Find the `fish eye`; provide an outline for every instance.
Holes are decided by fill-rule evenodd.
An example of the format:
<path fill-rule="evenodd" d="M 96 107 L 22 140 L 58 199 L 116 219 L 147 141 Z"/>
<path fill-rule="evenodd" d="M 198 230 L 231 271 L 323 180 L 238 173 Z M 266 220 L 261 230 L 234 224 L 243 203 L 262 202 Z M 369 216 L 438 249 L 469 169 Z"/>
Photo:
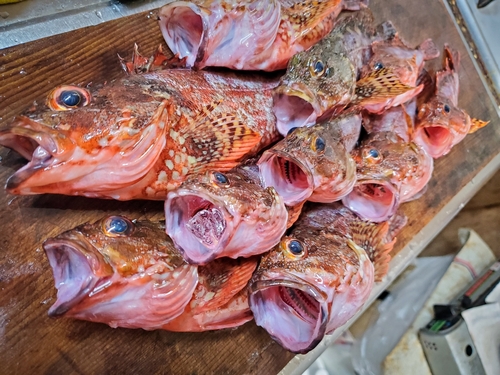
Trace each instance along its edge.
<path fill-rule="evenodd" d="M 124 217 L 120 216 L 111 216 L 103 221 L 102 226 L 103 233 L 107 236 L 111 237 L 115 237 L 129 235 L 132 231 L 134 227 L 133 223 L 129 220 Z"/>
<path fill-rule="evenodd" d="M 58 111 L 70 110 L 76 108 L 85 106 L 89 104 L 91 100 L 91 96 L 88 90 L 75 86 L 60 86 L 52 91 L 48 96 L 47 100 L 47 104 L 50 109 Z"/>
<path fill-rule="evenodd" d="M 303 245 L 301 241 L 294 239 L 287 239 L 289 240 L 284 240 L 281 245 L 282 247 L 285 251 L 288 256 L 290 256 L 295 259 L 304 257 L 306 254 L 306 249 L 304 245 Z"/>
<path fill-rule="evenodd" d="M 315 77 L 320 77 L 325 73 L 326 67 L 324 63 L 320 60 L 315 60 L 317 61 L 312 61 L 310 64 L 310 73 Z"/>
<path fill-rule="evenodd" d="M 363 158 L 368 161 L 373 163 L 377 163 L 381 161 L 382 157 L 380 153 L 377 149 L 373 148 L 369 148 L 371 149 L 364 150 L 363 154 Z"/>
<path fill-rule="evenodd" d="M 445 104 L 444 107 L 443 106 L 445 112 L 447 113 L 451 112 L 449 111 L 451 110 L 449 105 L 447 104 Z"/>
<path fill-rule="evenodd" d="M 313 151 L 319 152 L 324 151 L 326 144 L 324 139 L 320 137 L 318 137 L 313 141 L 312 146 Z"/>
<path fill-rule="evenodd" d="M 218 172 L 214 172 L 212 175 L 212 181 L 216 184 L 220 186 L 228 186 L 229 184 L 229 180 L 225 174 Z"/>
<path fill-rule="evenodd" d="M 374 66 L 375 71 L 376 70 L 379 70 L 383 68 L 384 68 L 384 66 L 381 62 L 377 62 Z"/>

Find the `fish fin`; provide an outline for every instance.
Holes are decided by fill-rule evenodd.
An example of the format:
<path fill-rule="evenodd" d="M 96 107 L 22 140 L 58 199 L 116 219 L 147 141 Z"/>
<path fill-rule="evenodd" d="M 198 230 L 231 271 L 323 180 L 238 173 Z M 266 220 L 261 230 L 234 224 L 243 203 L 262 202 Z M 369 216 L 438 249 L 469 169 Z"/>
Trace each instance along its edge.
<path fill-rule="evenodd" d="M 258 257 L 252 257 L 250 258 L 239 258 L 235 260 L 226 258 L 215 260 L 203 266 L 199 266 L 198 271 L 199 281 L 192 300 L 190 306 L 194 314 L 198 314 L 204 311 L 210 310 L 214 310 L 225 305 L 239 292 L 246 287 L 253 273 L 257 266 Z"/>
<path fill-rule="evenodd" d="M 388 40 L 392 39 L 396 36 L 397 32 L 397 31 L 394 25 L 391 21 L 386 21 L 376 26 L 376 34 L 384 40 Z"/>
<path fill-rule="evenodd" d="M 359 104 L 372 99 L 373 98 L 392 98 L 405 93 L 416 88 L 404 84 L 399 80 L 397 76 L 393 73 L 391 69 L 385 68 L 375 70 L 366 76 L 356 82 L 355 95 L 353 102 Z"/>
<path fill-rule="evenodd" d="M 195 158 L 196 162 L 192 170 L 195 173 L 208 168 L 217 169 L 223 171 L 233 168 L 235 163 L 243 159 L 257 145 L 261 138 L 261 135 L 243 124 L 242 120 L 233 114 L 223 114 L 215 115 L 211 112 L 217 107 L 221 100 L 217 100 L 201 109 L 200 113 L 191 121 L 191 125 L 181 130 L 180 133 L 183 137 L 185 141 L 185 146 L 189 155 Z"/>
<path fill-rule="evenodd" d="M 169 57 L 165 54 L 161 45 L 160 44 L 152 57 L 147 58 L 140 54 L 138 49 L 138 45 L 134 43 L 134 48 L 131 60 L 127 61 L 119 55 L 118 56 L 121 65 L 124 71 L 129 74 L 141 74 L 157 70 L 186 67 L 186 61 L 187 57 L 181 59 L 178 54 Z"/>
<path fill-rule="evenodd" d="M 417 48 L 419 50 L 424 53 L 424 59 L 425 61 L 433 59 L 438 57 L 440 54 L 439 50 L 431 39 L 426 39 L 425 41 L 420 44 Z"/>
<path fill-rule="evenodd" d="M 360 9 L 368 7 L 369 3 L 369 0 L 343 0 L 343 9 L 348 10 L 360 10 Z"/>
<path fill-rule="evenodd" d="M 148 64 L 149 59 L 140 54 L 138 49 L 138 45 L 134 42 L 134 48 L 132 53 L 132 57 L 130 61 L 126 60 L 119 55 L 118 56 L 121 65 L 124 71 L 129 74 L 139 74 L 147 72 L 147 69 L 145 68 Z"/>
<path fill-rule="evenodd" d="M 411 107 L 409 102 L 407 106 L 407 104 L 402 104 L 401 106 L 403 110 L 404 119 L 405 119 L 407 133 L 409 138 L 411 139 L 413 135 L 414 131 L 414 122 L 413 118 L 415 118 L 410 115 L 408 108 L 412 108 L 412 105 Z"/>
<path fill-rule="evenodd" d="M 378 224 L 361 221 L 357 221 L 350 225 L 352 233 L 352 237 L 353 241 L 365 250 L 374 265 L 375 271 L 375 281 L 381 281 L 383 277 L 387 274 L 391 258 L 389 254 L 392 250 L 396 240 L 395 238 L 390 241 L 387 241 L 387 236 L 389 229 L 389 223 L 385 222 Z"/>
<path fill-rule="evenodd" d="M 393 241 L 396 237 L 406 225 L 408 221 L 408 220 L 407 216 L 400 211 L 398 211 L 388 220 L 389 228 L 386 237 L 386 242 L 388 242 Z M 427 186 L 422 190 L 422 191 L 426 191 Z"/>
<path fill-rule="evenodd" d="M 296 222 L 300 215 L 302 211 L 303 207 L 306 202 L 307 201 L 304 201 L 300 203 L 293 206 L 286 206 L 287 211 L 288 215 L 288 219 L 286 228 L 288 229 L 289 228 Z"/>
<path fill-rule="evenodd" d="M 469 131 L 469 134 L 473 133 L 489 124 L 490 121 L 485 121 L 473 118 L 471 119 L 472 125 Z"/>
<path fill-rule="evenodd" d="M 451 49 L 449 45 L 445 43 L 444 49 L 445 47 L 445 52 L 444 61 L 445 69 L 453 71 L 458 72 L 459 68 L 460 60 L 460 54 L 458 50 Z"/>

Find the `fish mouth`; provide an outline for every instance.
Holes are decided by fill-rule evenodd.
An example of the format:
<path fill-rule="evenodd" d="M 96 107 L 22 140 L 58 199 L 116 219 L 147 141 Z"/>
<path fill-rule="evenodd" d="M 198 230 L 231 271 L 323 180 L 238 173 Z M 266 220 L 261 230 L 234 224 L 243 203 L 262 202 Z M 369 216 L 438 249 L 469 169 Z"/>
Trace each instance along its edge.
<path fill-rule="evenodd" d="M 382 222 L 388 220 L 396 211 L 399 205 L 399 194 L 396 186 L 388 181 L 377 179 L 368 179 L 364 180 L 358 180 L 351 193 L 344 197 L 342 201 L 344 205 L 364 219 L 375 222 Z"/>
<path fill-rule="evenodd" d="M 63 315 L 81 302 L 96 286 L 102 279 L 94 274 L 91 264 L 97 260 L 90 249 L 90 244 L 86 243 L 86 240 L 80 239 L 67 240 L 63 239 L 52 238 L 45 241 L 43 246 L 51 267 L 57 291 L 57 300 L 50 308 L 48 313 L 50 317 L 55 317 Z"/>
<path fill-rule="evenodd" d="M 270 186 L 274 187 L 278 194 L 282 197 L 285 204 L 291 206 L 298 204 L 309 198 L 313 192 L 314 188 L 314 183 L 312 174 L 309 168 L 295 158 L 282 151 L 276 150 L 268 150 L 263 154 L 258 163 L 262 178 L 266 187 Z"/>
<path fill-rule="evenodd" d="M 187 67 L 192 67 L 197 62 L 203 60 L 205 37 L 208 21 L 208 16 L 205 10 L 189 2 L 183 2 L 181 1 L 166 5 L 160 9 L 159 16 L 159 25 L 163 36 L 169 48 L 174 54 L 178 54 L 180 59 L 186 57 L 186 63 Z"/>
<path fill-rule="evenodd" d="M 414 141 L 418 144 L 430 155 L 434 158 L 440 157 L 448 153 L 452 146 L 453 140 L 453 136 L 450 130 L 447 126 L 435 125 L 431 126 L 424 126 L 417 130 Z"/>
<path fill-rule="evenodd" d="M 280 273 L 276 278 L 264 275 L 258 280 L 251 282 L 249 289 L 249 304 L 254 316 L 257 325 L 262 327 L 279 343 L 288 350 L 297 353 L 306 353 L 315 347 L 323 338 L 326 332 L 328 320 L 328 306 L 326 298 L 320 290 L 303 280 L 293 275 Z"/>
<path fill-rule="evenodd" d="M 281 85 L 274 90 L 273 99 L 273 111 L 277 120 L 277 130 L 285 137 L 291 128 L 311 126 L 316 123 L 316 119 L 320 116 L 321 112 L 316 96 L 304 85 L 295 85 L 292 87 Z"/>
<path fill-rule="evenodd" d="M 195 264 L 204 264 L 216 258 L 218 254 L 222 252 L 224 248 L 230 240 L 229 234 L 233 232 L 234 226 L 232 216 L 223 205 L 218 204 L 214 199 L 204 194 L 183 189 L 178 189 L 177 191 L 169 193 L 165 202 L 166 232 L 172 239 L 179 250 L 183 252 L 184 258 L 189 262 Z"/>

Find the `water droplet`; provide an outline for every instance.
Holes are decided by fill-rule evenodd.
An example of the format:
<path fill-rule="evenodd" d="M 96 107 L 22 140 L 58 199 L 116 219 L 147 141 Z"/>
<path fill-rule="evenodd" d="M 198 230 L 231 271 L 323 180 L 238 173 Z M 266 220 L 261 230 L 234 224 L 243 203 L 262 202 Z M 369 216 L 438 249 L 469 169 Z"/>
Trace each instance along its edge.
<path fill-rule="evenodd" d="M 96 11 L 95 13 L 98 18 L 102 19 L 102 13 L 100 11 Z"/>
<path fill-rule="evenodd" d="M 0 17 L 4 19 L 8 18 L 10 15 L 8 12 L 2 11 L 4 12 L 0 12 Z"/>
<path fill-rule="evenodd" d="M 27 73 L 25 69 L 23 68 L 22 67 L 19 73 L 22 75 L 26 75 Z"/>

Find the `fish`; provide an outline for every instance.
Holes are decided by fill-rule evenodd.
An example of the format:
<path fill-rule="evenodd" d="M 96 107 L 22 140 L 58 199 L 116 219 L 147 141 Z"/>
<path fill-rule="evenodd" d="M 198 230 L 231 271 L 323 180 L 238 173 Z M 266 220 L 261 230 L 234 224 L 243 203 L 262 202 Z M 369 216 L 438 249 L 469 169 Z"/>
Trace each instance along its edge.
<path fill-rule="evenodd" d="M 322 339 L 349 320 L 365 303 L 373 287 L 375 280 L 379 280 L 386 274 L 390 258 L 389 254 L 396 240 L 387 238 L 389 223 L 376 224 L 363 221 L 348 209 L 337 203 L 320 205 L 314 204 L 307 209 L 278 245 L 262 256 L 260 263 L 249 284 L 249 302 L 256 324 L 262 327 L 283 347 L 295 353 L 305 353 L 313 349 Z"/>
<path fill-rule="evenodd" d="M 399 106 L 419 94 L 424 88 L 423 84 L 416 85 L 424 65 L 425 61 L 431 60 L 439 56 L 439 51 L 431 39 L 427 39 L 415 48 L 408 47 L 406 43 L 401 39 L 397 32 L 392 37 L 387 39 L 374 41 L 372 48 L 373 53 L 370 59 L 362 68 L 360 82 L 363 82 L 368 79 L 378 70 L 386 69 L 392 72 L 397 78 L 397 80 L 411 89 L 398 95 L 384 98 L 380 96 L 368 96 L 358 100 L 358 105 L 373 113 L 381 113 L 391 107 Z"/>
<path fill-rule="evenodd" d="M 172 52 L 181 58 L 185 58 L 186 66 L 201 69 L 208 66 L 223 67 L 239 70 L 258 70 L 271 71 L 285 69 L 289 59 L 298 52 L 306 50 L 330 32 L 339 13 L 342 9 L 355 10 L 368 6 L 368 0 L 259 0 L 255 1 L 197 0 L 192 2 L 182 1 L 175 1 L 164 6 L 159 11 L 159 26 L 166 43 Z"/>
<path fill-rule="evenodd" d="M 307 50 L 295 54 L 289 62 L 285 75 L 281 78 L 279 86 L 274 90 L 273 103 L 273 110 L 277 119 L 277 128 L 282 135 L 286 135 L 290 129 L 296 127 L 311 126 L 325 117 L 337 115 L 353 101 L 358 101 L 361 94 L 380 96 L 396 95 L 409 89 L 404 86 L 397 85 L 396 81 L 392 80 L 393 74 L 387 70 L 375 71 L 373 75 L 362 82 L 357 83 L 362 66 L 367 63 L 371 55 L 371 45 L 373 41 L 385 37 L 385 33 L 391 33 L 382 27 L 383 32 L 376 34 L 372 12 L 367 8 L 339 18 L 334 28 L 326 37 Z"/>
<path fill-rule="evenodd" d="M 272 186 L 283 199 L 286 205 L 295 206 L 307 200 L 317 202 L 332 202 L 340 199 L 351 191 L 356 180 L 356 164 L 350 153 L 358 139 L 361 128 L 361 114 L 353 112 L 349 112 L 327 121 L 315 125 L 311 127 L 296 128 L 282 140 L 264 152 L 258 162 L 264 186 Z"/>
<path fill-rule="evenodd" d="M 198 332 L 237 327 L 253 319 L 253 315 L 249 307 L 247 286 L 258 263 L 258 257 L 234 260 L 227 258 L 216 259 L 204 266 L 198 266 L 198 282 L 192 298 L 182 314 L 162 326 L 164 330 L 182 332 Z"/>
<path fill-rule="evenodd" d="M 357 179 L 356 184 L 350 193 L 343 198 L 343 204 L 364 219 L 376 222 L 382 222 L 387 220 L 395 214 L 400 204 L 417 198 L 423 193 L 432 175 L 433 167 L 433 159 L 425 150 L 409 140 L 409 133 L 404 134 L 412 129 L 411 117 L 406 111 L 401 105 L 371 119 L 370 125 L 373 132 L 368 135 L 353 152 L 353 157 L 357 165 Z"/>
<path fill-rule="evenodd" d="M 279 242 L 286 229 L 288 216 L 284 201 L 274 188 L 261 186 L 260 178 L 245 174 L 240 168 L 224 173 L 214 170 L 188 176 L 180 187 L 168 193 L 165 203 L 166 231 L 189 262 L 195 264 L 205 264 L 214 259 L 222 257 L 247 257 L 260 254 L 270 249 Z"/>
<path fill-rule="evenodd" d="M 44 241 L 43 247 L 52 270 L 57 292 L 57 300 L 50 308 L 48 314 L 52 317 L 62 316 L 107 324 L 112 327 L 141 328 L 149 330 L 158 329 L 181 314 L 190 301 L 199 279 L 197 266 L 188 264 L 165 233 L 164 225 L 147 221 L 132 221 L 125 217 L 113 215 L 105 217 L 93 223 L 86 223 Z"/>
<path fill-rule="evenodd" d="M 453 50 L 447 45 L 445 45 L 444 69 L 436 73 L 435 93 L 430 99 L 419 107 L 415 128 L 413 135 L 413 141 L 422 147 L 434 158 L 438 158 L 447 154 L 453 147 L 464 139 L 466 135 L 474 132 L 487 125 L 490 122 L 472 118 L 462 109 L 458 107 L 459 85 L 459 72 L 460 55 L 457 50 Z"/>
<path fill-rule="evenodd" d="M 278 83 L 277 77 L 267 77 L 241 73 L 196 71 L 188 69 L 165 69 L 141 74 L 132 74 L 105 84 L 96 85 L 90 88 L 66 85 L 57 87 L 48 94 L 47 101 L 33 106 L 0 131 L 0 145 L 13 149 L 30 161 L 9 178 L 6 185 L 7 193 L 24 195 L 50 193 L 122 200 L 141 199 L 164 200 L 168 192 L 177 188 L 188 175 L 209 168 L 227 171 L 279 138 L 273 114 L 268 110 L 272 104 L 272 90 Z M 139 68 L 146 63 L 137 58 L 130 69 Z"/>

